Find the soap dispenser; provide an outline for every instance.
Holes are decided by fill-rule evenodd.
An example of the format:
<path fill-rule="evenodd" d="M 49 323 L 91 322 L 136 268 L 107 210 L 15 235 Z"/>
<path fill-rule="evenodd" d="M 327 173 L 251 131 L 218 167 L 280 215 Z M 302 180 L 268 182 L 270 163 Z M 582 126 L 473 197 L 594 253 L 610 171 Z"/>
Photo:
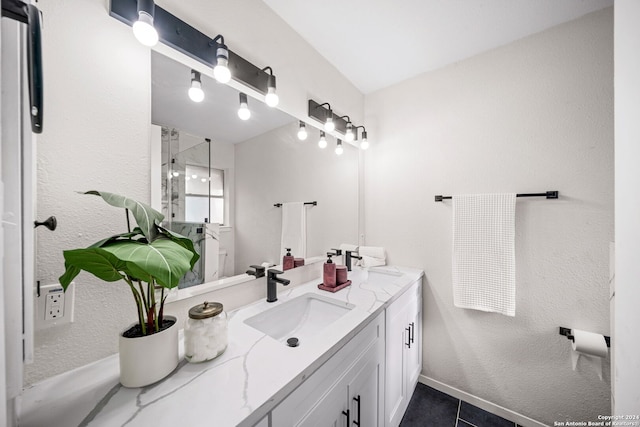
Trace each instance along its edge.
<path fill-rule="evenodd" d="M 282 267 L 284 271 L 295 268 L 294 267 L 294 258 L 291 253 L 291 248 L 285 248 L 287 252 L 283 257 Z"/>
<path fill-rule="evenodd" d="M 333 254 L 331 253 L 327 253 L 328 258 L 326 262 L 323 267 L 323 282 L 324 286 L 332 288 L 336 286 L 336 265 L 331 258 Z"/>

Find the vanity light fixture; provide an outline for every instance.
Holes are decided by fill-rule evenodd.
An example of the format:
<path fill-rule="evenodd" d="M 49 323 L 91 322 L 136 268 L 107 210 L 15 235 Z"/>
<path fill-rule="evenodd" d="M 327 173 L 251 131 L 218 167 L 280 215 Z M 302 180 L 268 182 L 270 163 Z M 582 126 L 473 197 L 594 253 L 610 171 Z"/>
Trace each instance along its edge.
<path fill-rule="evenodd" d="M 201 182 L 205 183 L 206 181 L 207 183 L 207 178 L 201 178 Z"/>
<path fill-rule="evenodd" d="M 338 139 L 337 141 L 337 145 L 335 149 L 335 153 L 339 156 L 343 154 L 344 150 L 343 146 L 342 145 L 342 140 Z"/>
<path fill-rule="evenodd" d="M 191 85 L 189 89 L 188 94 L 191 100 L 198 103 L 203 101 L 205 96 L 203 89 L 202 91 L 201 76 L 200 72 L 191 69 Z"/>
<path fill-rule="evenodd" d="M 248 107 L 248 101 L 247 96 L 244 92 L 239 94 L 240 106 L 238 110 L 238 117 L 242 120 L 246 121 L 247 120 L 251 117 L 251 112 Z"/>
<path fill-rule="evenodd" d="M 369 148 L 369 143 L 367 137 L 367 132 L 365 127 L 363 126 L 357 126 L 356 129 L 362 128 L 363 130 L 361 136 L 362 134 L 362 139 L 360 144 L 360 148 L 363 150 L 365 150 Z"/>
<path fill-rule="evenodd" d="M 297 135 L 299 140 L 303 141 L 306 140 L 308 135 L 306 129 L 306 125 L 304 122 L 300 121 L 299 124 L 299 129 Z"/>
<path fill-rule="evenodd" d="M 179 176 L 179 172 L 175 171 L 173 173 L 172 171 L 172 175 L 175 177 L 178 177 Z"/>
<path fill-rule="evenodd" d="M 198 177 L 197 174 L 193 174 L 191 177 L 191 178 L 196 179 Z"/>
<path fill-rule="evenodd" d="M 138 20 L 133 23 L 133 32 L 138 41 L 144 45 L 151 47 L 156 45 L 160 39 L 157 31 L 154 26 L 154 14 L 155 4 L 153 0 L 137 0 L 137 6 Z"/>
<path fill-rule="evenodd" d="M 218 35 L 208 44 L 211 46 L 216 46 L 215 66 L 213 72 L 216 80 L 221 83 L 228 83 L 231 78 L 231 73 L 228 67 L 229 54 L 228 49 L 224 42 L 224 38 L 222 35 Z"/>
<path fill-rule="evenodd" d="M 325 133 L 324 131 L 320 131 L 320 140 L 319 138 L 318 144 L 319 148 L 323 149 L 327 147 L 327 142 L 326 138 Z"/>
<path fill-rule="evenodd" d="M 268 106 L 272 107 L 276 107 L 279 102 L 279 98 L 276 92 L 276 78 L 271 67 L 268 66 L 262 69 L 262 71 L 269 72 L 268 76 L 267 85 L 267 93 L 265 96 L 265 102 Z"/>
<path fill-rule="evenodd" d="M 347 126 L 347 121 L 343 118 L 349 116 L 344 116 L 342 117 L 335 115 L 329 103 L 325 103 L 321 104 L 309 98 L 308 103 L 308 116 L 316 120 L 322 124 L 325 131 L 330 132 L 336 131 L 343 134 L 346 134 Z"/>

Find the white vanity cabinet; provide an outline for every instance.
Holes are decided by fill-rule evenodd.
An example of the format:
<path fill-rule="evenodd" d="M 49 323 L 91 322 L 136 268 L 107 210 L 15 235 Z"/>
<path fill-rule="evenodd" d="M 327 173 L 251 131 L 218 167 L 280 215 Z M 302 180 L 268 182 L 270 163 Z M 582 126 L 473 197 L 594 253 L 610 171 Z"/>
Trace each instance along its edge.
<path fill-rule="evenodd" d="M 384 418 L 383 386 L 384 378 L 384 314 L 381 314 L 369 324 L 272 411 L 272 427 L 287 427 L 292 426 L 325 427 L 351 426 L 382 427 Z"/>
<path fill-rule="evenodd" d="M 421 279 L 411 285 L 408 290 L 386 309 L 386 343 L 385 356 L 386 360 L 385 389 L 385 427 L 398 427 L 407 408 L 421 371 L 422 361 L 422 292 Z"/>

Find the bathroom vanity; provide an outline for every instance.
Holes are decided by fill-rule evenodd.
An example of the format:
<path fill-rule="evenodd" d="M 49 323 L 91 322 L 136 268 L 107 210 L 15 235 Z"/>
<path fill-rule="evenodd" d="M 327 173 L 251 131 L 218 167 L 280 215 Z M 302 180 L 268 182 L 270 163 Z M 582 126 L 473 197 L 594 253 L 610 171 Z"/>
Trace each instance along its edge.
<path fill-rule="evenodd" d="M 172 426 L 177 425 L 270 427 L 325 425 L 398 426 L 421 371 L 421 342 L 422 270 L 396 267 L 380 267 L 368 270 L 356 269 L 349 273 L 350 287 L 333 294 L 317 289 L 318 280 L 281 289 L 276 303 L 259 301 L 229 313 L 229 345 L 225 353 L 213 361 L 197 364 L 182 362 L 172 374 L 159 383 L 140 389 L 128 389 L 119 385 L 117 355 L 47 380 L 25 391 L 21 401 L 20 426 Z M 297 346 L 286 345 L 289 338 L 297 338 Z"/>

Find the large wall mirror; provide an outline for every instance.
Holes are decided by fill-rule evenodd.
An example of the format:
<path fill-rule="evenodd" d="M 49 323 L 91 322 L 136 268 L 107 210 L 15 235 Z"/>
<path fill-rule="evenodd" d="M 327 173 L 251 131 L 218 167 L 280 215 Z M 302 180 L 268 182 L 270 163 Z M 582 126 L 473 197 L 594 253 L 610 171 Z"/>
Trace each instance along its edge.
<path fill-rule="evenodd" d="M 161 148 L 160 165 L 154 165 L 160 175 L 159 184 L 161 188 L 162 210 L 171 228 L 192 238 L 203 256 L 198 266 L 182 280 L 181 287 L 189 287 L 243 274 L 254 264 L 280 265 L 282 258 L 282 223 L 283 209 L 275 204 L 298 202 L 318 202 L 304 207 L 306 218 L 306 260 L 320 260 L 327 251 L 343 243 L 358 244 L 358 149 L 347 144 L 342 155 L 335 155 L 336 139 L 328 138 L 328 146 L 323 149 L 318 146 L 319 131 L 307 125 L 308 138 L 302 142 L 297 136 L 299 123 L 297 119 L 250 97 L 247 102 L 252 116 L 247 120 L 241 120 L 237 113 L 240 103 L 239 91 L 203 75 L 199 78 L 205 95 L 203 102 L 193 102 L 188 95 L 192 75 L 190 68 L 157 52 L 152 52 L 152 124 L 155 128 L 152 144 Z"/>

